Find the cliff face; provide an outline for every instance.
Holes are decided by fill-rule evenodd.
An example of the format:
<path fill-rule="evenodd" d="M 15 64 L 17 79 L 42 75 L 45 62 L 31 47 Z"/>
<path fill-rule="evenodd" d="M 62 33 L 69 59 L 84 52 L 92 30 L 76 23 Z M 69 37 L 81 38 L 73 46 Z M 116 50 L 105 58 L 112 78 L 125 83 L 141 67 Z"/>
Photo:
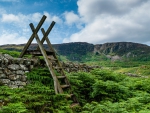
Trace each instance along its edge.
<path fill-rule="evenodd" d="M 150 52 L 150 47 L 146 45 L 137 43 L 127 42 L 117 42 L 113 43 L 108 43 L 95 45 L 95 47 L 94 47 L 96 52 L 98 52 L 103 53 L 107 55 L 108 54 L 114 53 L 122 56 L 122 55 L 126 54 L 130 52 L 135 52 L 133 53 L 137 52 L 135 53 L 139 52 L 139 54 L 142 53 L 146 52 Z"/>

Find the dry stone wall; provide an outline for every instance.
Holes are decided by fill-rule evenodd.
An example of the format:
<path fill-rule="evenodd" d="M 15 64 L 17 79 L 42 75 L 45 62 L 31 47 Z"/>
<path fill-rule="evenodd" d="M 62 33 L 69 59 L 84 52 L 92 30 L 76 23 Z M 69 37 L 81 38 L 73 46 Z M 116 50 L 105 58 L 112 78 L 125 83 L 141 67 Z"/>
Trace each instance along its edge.
<path fill-rule="evenodd" d="M 73 62 L 64 63 L 63 61 L 62 66 L 63 67 L 65 71 L 70 72 L 76 72 L 80 71 L 89 72 L 95 68 L 101 68 L 98 66 L 89 66 L 85 64 L 78 64 L 80 63 L 76 64 L 78 63 L 71 63 Z"/>
<path fill-rule="evenodd" d="M 27 83 L 27 76 L 26 78 L 25 73 L 27 73 L 36 65 L 37 61 L 32 59 L 18 58 L 14 58 L 11 56 L 7 54 L 0 54 L 0 82 L 3 84 L 7 85 L 12 88 L 20 88 L 26 85 Z"/>
<path fill-rule="evenodd" d="M 25 74 L 26 73 L 30 72 L 33 67 L 40 66 L 46 66 L 46 65 L 44 61 L 45 60 L 41 60 L 38 58 L 29 59 L 25 58 L 14 58 L 11 56 L 7 54 L 0 54 L 0 83 L 4 84 L 12 88 L 21 88 L 27 84 L 28 83 L 27 78 Z M 81 71 L 88 72 L 94 68 L 100 68 L 97 66 L 90 66 L 83 64 L 75 64 L 71 62 L 65 63 L 63 61 L 62 66 L 66 72 L 76 72 Z M 57 70 L 56 63 L 52 63 L 52 65 L 54 69 L 56 68 Z"/>

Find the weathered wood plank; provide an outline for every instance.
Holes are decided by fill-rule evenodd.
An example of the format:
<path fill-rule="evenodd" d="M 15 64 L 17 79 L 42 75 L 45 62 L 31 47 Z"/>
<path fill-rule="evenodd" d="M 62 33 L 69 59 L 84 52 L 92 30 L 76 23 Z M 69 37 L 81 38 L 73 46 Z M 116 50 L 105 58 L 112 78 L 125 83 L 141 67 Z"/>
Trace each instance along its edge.
<path fill-rule="evenodd" d="M 41 43 L 43 44 L 45 40 L 47 41 L 48 35 L 51 31 L 53 27 L 55 25 L 55 22 L 53 20 L 47 31 L 46 32 L 44 32 L 42 40 L 41 40 Z M 42 32 L 43 33 L 44 28 L 41 29 Z M 39 47 L 36 48 L 39 49 Z M 50 46 L 51 44 L 50 45 L 48 44 Z M 48 42 L 47 42 L 48 43 Z"/>
<path fill-rule="evenodd" d="M 35 37 L 40 49 L 42 53 L 44 58 L 49 70 L 54 81 L 55 92 L 56 94 L 59 93 L 63 93 L 63 91 L 59 83 L 56 75 L 55 76 L 55 72 L 54 72 L 51 64 L 50 61 L 49 61 L 45 51 L 39 38 L 37 34 L 35 34 Z M 31 25 L 30 26 L 32 30 L 33 32 L 35 28 L 34 28 L 33 24 Z"/>
<path fill-rule="evenodd" d="M 42 56 L 42 54 L 40 50 L 28 50 L 24 53 L 27 54 L 37 56 Z M 45 51 L 47 55 L 53 55 L 54 53 L 55 52 Z"/>
<path fill-rule="evenodd" d="M 41 27 L 44 22 L 46 18 L 46 16 L 44 15 L 37 26 L 35 30 L 28 41 L 21 53 L 19 57 L 22 58 L 24 55 L 26 51 L 30 45 L 34 38 L 35 34 L 37 34 L 37 33 Z"/>

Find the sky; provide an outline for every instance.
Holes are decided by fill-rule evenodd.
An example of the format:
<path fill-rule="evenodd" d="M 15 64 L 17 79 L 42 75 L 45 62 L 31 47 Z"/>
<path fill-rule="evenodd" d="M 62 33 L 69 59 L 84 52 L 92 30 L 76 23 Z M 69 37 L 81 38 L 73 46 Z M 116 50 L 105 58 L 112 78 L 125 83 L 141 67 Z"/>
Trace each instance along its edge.
<path fill-rule="evenodd" d="M 109 42 L 133 42 L 145 44 L 150 45 L 150 0 L 0 0 L 0 45 L 7 44 L 19 44 L 26 43 L 29 39 L 32 34 L 29 24 L 33 23 L 35 28 L 43 15 L 46 15 L 47 17 L 42 27 L 47 30 L 52 21 L 57 22 L 48 36 L 52 44 L 56 44 L 72 42 L 86 42 L 94 44 L 101 44 Z M 38 34 L 41 39 L 43 37 L 41 31 L 39 31 Z M 36 42 L 35 40 L 32 42 Z"/>

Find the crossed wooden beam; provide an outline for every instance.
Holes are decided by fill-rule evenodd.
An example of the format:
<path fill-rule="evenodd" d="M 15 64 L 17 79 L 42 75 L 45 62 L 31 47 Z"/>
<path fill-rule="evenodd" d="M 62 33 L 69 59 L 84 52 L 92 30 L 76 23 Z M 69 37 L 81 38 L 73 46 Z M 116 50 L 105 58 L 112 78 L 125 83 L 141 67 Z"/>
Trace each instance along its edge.
<path fill-rule="evenodd" d="M 44 22 L 47 17 L 44 15 L 38 24 L 36 28 L 34 26 L 32 23 L 29 24 L 32 31 L 33 32 L 30 38 L 22 51 L 19 57 L 22 58 L 25 54 L 27 50 L 35 37 L 38 44 L 39 44 L 37 48 L 36 48 L 38 51 L 39 47 L 42 51 L 44 49 L 42 45 L 43 45 L 44 41 L 46 40 L 47 43 L 49 47 L 49 49 L 53 50 L 52 46 L 48 38 L 48 36 L 50 32 L 55 24 L 55 23 L 53 20 L 52 22 L 46 32 L 45 32 L 44 28 L 41 29 L 43 36 L 42 40 L 40 42 L 40 39 L 38 35 L 39 34 L 37 34 Z"/>
<path fill-rule="evenodd" d="M 46 40 L 47 43 L 49 47 L 50 51 L 52 51 L 53 55 L 56 57 L 54 50 L 48 38 L 48 35 L 52 29 L 55 24 L 55 23 L 53 20 L 46 32 L 43 27 L 41 30 L 43 35 L 43 37 L 40 41 L 40 39 L 37 33 L 38 33 L 39 30 L 44 22 L 46 18 L 46 16 L 44 15 L 38 24 L 36 28 L 34 26 L 32 23 L 29 24 L 32 31 L 33 32 L 30 38 L 22 51 L 19 57 L 21 58 L 26 54 L 27 50 L 34 38 L 35 38 L 38 44 L 38 48 L 37 46 L 36 50 L 41 51 L 42 54 L 44 58 L 49 70 L 54 81 L 55 92 L 57 95 L 58 91 L 59 93 L 63 93 L 63 91 L 59 83 L 54 71 L 53 70 L 52 64 L 51 64 L 46 52 L 43 46 L 44 41 Z"/>

